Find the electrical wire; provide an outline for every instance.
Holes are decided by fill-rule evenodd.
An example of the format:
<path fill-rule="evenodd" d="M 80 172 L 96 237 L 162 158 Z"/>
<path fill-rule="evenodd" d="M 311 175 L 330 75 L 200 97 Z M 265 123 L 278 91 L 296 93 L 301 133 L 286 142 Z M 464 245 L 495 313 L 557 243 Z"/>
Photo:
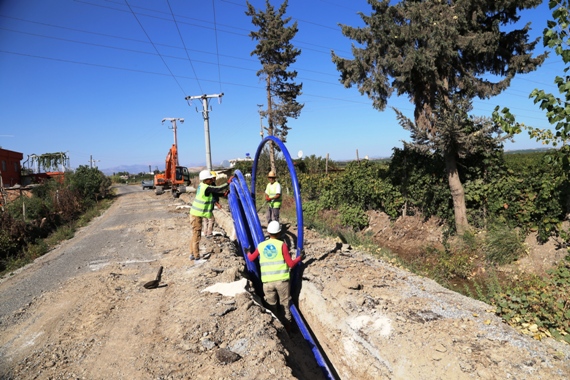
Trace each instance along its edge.
<path fill-rule="evenodd" d="M 143 31 L 159 56 L 167 69 L 170 73 L 172 77 L 176 82 L 183 93 L 185 95 L 187 94 L 186 93 L 179 82 L 158 50 L 152 41 L 152 40 L 148 34 L 140 21 L 130 6 L 127 0 L 124 0 L 127 5 L 131 11 L 136 20 Z"/>
<path fill-rule="evenodd" d="M 201 85 L 191 59 L 189 55 L 183 38 L 181 32 L 171 7 L 170 4 L 169 0 L 167 0 L 167 3 L 169 8 L 175 25 L 184 48 L 186 55 L 191 67 L 199 87 L 201 93 L 204 93 L 202 89 Z"/>
<path fill-rule="evenodd" d="M 213 15 L 214 21 L 215 41 L 217 62 L 218 66 L 218 77 L 220 84 L 220 92 L 223 93 L 221 85 L 221 78 L 220 63 L 219 56 L 220 58 L 219 51 L 218 36 L 217 29 L 216 12 L 215 7 L 214 0 L 212 0 Z"/>

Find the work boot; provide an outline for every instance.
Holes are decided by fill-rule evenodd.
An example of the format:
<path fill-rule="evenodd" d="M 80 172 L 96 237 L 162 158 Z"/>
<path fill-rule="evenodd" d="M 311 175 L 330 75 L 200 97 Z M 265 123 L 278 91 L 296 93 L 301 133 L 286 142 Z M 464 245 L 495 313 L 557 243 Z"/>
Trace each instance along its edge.
<path fill-rule="evenodd" d="M 210 258 L 211 254 L 212 253 L 206 253 L 201 255 L 200 255 L 199 259 L 206 259 Z"/>
<path fill-rule="evenodd" d="M 196 258 L 192 253 L 189 257 L 190 260 L 196 260 Z"/>

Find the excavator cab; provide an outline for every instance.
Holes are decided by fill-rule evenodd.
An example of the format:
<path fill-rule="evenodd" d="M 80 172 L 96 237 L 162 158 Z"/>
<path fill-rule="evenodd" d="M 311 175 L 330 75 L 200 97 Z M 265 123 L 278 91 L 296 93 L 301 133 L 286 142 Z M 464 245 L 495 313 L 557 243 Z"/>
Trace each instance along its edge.
<path fill-rule="evenodd" d="M 189 173 L 187 167 L 179 166 L 177 166 L 176 169 L 175 174 L 175 178 L 177 182 L 181 181 L 185 184 L 189 184 L 190 180 Z"/>

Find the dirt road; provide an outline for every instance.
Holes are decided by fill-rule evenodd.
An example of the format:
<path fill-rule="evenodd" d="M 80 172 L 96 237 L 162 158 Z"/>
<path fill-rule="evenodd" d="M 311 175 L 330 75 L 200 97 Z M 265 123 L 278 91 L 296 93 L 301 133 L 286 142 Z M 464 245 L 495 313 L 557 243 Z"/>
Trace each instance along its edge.
<path fill-rule="evenodd" d="M 227 235 L 203 240 L 214 253 L 208 261 L 189 261 L 187 248 L 190 237 L 187 209 L 181 208 L 189 197 L 174 200 L 165 194 L 158 197 L 150 191 L 122 195 L 105 214 L 55 250 L 0 283 L 0 379 L 324 379 L 300 333 L 287 335 L 279 322 L 261 306 L 244 276 L 244 264 Z M 449 291 L 430 281 L 393 267 L 382 261 L 306 231 L 305 235 L 307 258 L 303 272 L 303 285 L 299 298 L 299 309 L 315 334 L 338 378 L 347 379 L 563 379 L 570 378 L 570 348 L 552 341 L 540 342 L 519 334 L 494 316 L 489 306 Z M 143 284 L 154 279 L 160 266 L 164 267 L 161 285 L 156 289 L 144 289 Z M 42 280 L 41 272 L 58 280 L 50 285 Z M 20 297 L 23 301 L 21 307 L 4 300 Z M 225 216 L 217 214 L 221 224 Z"/>

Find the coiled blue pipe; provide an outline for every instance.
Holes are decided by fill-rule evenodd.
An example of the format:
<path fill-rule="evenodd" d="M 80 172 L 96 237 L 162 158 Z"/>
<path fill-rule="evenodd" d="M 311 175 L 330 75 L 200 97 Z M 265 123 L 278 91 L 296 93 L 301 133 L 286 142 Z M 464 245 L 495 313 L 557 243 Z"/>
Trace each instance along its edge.
<path fill-rule="evenodd" d="M 303 228 L 303 216 L 300 189 L 293 161 L 287 149 L 281 140 L 273 136 L 268 136 L 260 143 L 255 156 L 252 169 L 251 192 L 247 191 L 247 183 L 242 173 L 237 169 L 230 185 L 230 192 L 228 200 L 237 236 L 239 248 L 245 260 L 248 272 L 258 294 L 262 294 L 262 288 L 258 260 L 254 264 L 247 259 L 247 247 L 254 247 L 265 240 L 255 205 L 255 191 L 257 164 L 260 155 L 265 144 L 271 141 L 278 145 L 287 163 L 291 178 L 296 207 L 297 225 L 297 235 L 296 254 L 300 255 L 302 251 L 304 235 Z M 312 351 L 319 366 L 323 371 L 324 375 L 329 379 L 335 378 L 320 350 L 296 307 L 293 303 L 290 307 L 293 318 Z M 291 277 L 291 294 L 300 287 L 300 266 L 296 265 L 292 270 Z"/>

